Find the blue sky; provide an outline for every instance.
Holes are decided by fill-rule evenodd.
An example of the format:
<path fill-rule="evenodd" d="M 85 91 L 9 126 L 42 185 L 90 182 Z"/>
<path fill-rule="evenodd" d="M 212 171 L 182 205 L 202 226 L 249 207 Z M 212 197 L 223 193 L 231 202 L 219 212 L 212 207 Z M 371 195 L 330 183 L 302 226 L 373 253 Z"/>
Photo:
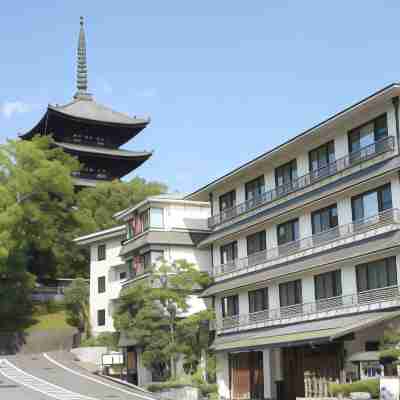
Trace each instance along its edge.
<path fill-rule="evenodd" d="M 64 103 L 70 101 L 75 89 L 75 57 L 80 15 L 85 15 L 88 47 L 89 87 L 97 100 L 117 110 L 139 115 L 151 115 L 152 123 L 139 135 L 125 147 L 134 150 L 155 150 L 153 157 L 135 172 L 142 177 L 167 183 L 171 191 L 190 192 L 263 152 L 275 146 L 374 91 L 400 78 L 400 32 L 398 28 L 400 5 L 399 1 L 308 1 L 262 0 L 242 1 L 228 0 L 176 1 L 149 0 L 109 1 L 77 0 L 27 1 L 16 0 L 2 4 L 0 22 L 1 73 L 0 108 L 0 141 L 15 137 L 33 126 L 40 118 L 48 103 Z"/>

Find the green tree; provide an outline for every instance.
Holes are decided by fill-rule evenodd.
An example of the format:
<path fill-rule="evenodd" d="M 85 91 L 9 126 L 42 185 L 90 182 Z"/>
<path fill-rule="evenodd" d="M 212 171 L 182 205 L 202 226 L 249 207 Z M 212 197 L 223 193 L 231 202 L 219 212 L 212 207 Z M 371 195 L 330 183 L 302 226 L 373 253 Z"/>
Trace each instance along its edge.
<path fill-rule="evenodd" d="M 138 203 L 142 201 L 147 197 L 164 193 L 167 191 L 167 186 L 158 182 L 148 182 L 140 177 L 136 177 L 128 182 L 118 181 L 106 182 L 98 184 L 95 188 L 89 188 L 81 190 L 77 195 L 77 208 L 82 220 L 86 220 L 86 226 L 87 232 L 81 233 L 87 233 L 109 228 L 119 223 L 113 218 L 114 214 Z"/>
<path fill-rule="evenodd" d="M 73 265 L 71 258 L 73 246 L 72 238 L 77 230 L 82 230 L 84 221 L 79 219 L 80 215 L 74 210 L 75 200 L 75 195 L 71 172 L 80 168 L 78 161 L 55 146 L 50 137 L 36 137 L 31 141 L 12 140 L 0 146 L 0 257 L 7 257 L 11 253 L 23 250 L 31 255 L 28 270 L 37 276 L 52 277 L 59 275 L 59 270 L 66 270 Z"/>
<path fill-rule="evenodd" d="M 59 265 L 64 264 L 67 252 L 64 244 L 69 241 L 79 224 L 73 209 L 75 193 L 70 175 L 71 171 L 79 169 L 79 163 L 54 145 L 50 137 L 36 137 L 31 141 L 12 140 L 0 146 L 0 319 L 3 327 L 14 330 L 23 329 L 31 318 L 32 305 L 30 299 L 36 275 L 56 275 Z M 52 268 L 44 262 L 38 263 L 38 254 L 45 255 L 52 261 Z"/>
<path fill-rule="evenodd" d="M 89 297 L 90 291 L 88 282 L 82 278 L 78 278 L 72 282 L 70 286 L 66 288 L 64 301 L 66 309 L 67 319 L 68 324 L 77 328 L 80 333 L 85 333 L 87 339 L 91 337 L 90 313 L 89 304 Z"/>
<path fill-rule="evenodd" d="M 207 275 L 198 271 L 196 267 L 183 259 L 170 264 L 165 263 L 153 268 L 147 283 L 135 285 L 123 291 L 120 297 L 120 303 L 115 316 L 115 324 L 117 328 L 136 341 L 143 349 L 143 360 L 146 366 L 156 369 L 162 366 L 167 366 L 170 378 L 175 379 L 177 374 L 176 368 L 178 359 L 181 354 L 189 356 L 189 363 L 195 365 L 195 353 L 197 352 L 197 364 L 200 358 L 201 349 L 193 349 L 199 343 L 191 337 L 195 326 L 202 318 L 209 319 L 211 314 L 203 312 L 196 317 L 191 315 L 190 320 L 185 320 L 184 316 L 189 311 L 191 296 L 209 283 L 209 279 Z"/>

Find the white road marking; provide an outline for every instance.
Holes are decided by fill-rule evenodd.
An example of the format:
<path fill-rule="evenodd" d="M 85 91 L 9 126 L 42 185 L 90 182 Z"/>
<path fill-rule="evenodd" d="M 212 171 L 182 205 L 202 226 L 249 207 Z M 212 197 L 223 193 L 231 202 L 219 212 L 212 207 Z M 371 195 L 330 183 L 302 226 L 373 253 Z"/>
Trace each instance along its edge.
<path fill-rule="evenodd" d="M 7 359 L 0 359 L 0 373 L 10 380 L 27 387 L 33 390 L 58 400 L 100 400 L 90 397 L 73 392 L 27 373 L 16 366 Z"/>
<path fill-rule="evenodd" d="M 61 368 L 67 371 L 83 378 L 87 379 L 96 383 L 98 383 L 110 388 L 121 391 L 121 392 L 140 398 L 147 400 L 155 400 L 155 397 L 146 396 L 141 394 L 126 390 L 117 386 L 109 384 L 93 377 L 80 373 L 62 364 L 55 360 L 46 353 L 43 353 L 43 356 L 49 361 Z M 140 388 L 138 388 L 138 390 L 143 390 Z"/>

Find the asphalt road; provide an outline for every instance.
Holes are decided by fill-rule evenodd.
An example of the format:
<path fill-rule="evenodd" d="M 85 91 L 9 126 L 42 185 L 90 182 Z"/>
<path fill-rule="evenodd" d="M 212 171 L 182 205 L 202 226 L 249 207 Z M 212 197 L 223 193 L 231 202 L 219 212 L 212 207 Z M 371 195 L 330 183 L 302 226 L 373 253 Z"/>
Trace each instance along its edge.
<path fill-rule="evenodd" d="M 154 400 L 154 396 L 143 391 L 118 384 L 92 374 L 74 364 L 72 356 L 66 353 L 49 353 L 42 354 L 0 357 L 0 399 L 15 400 L 47 400 L 51 399 L 66 400 Z"/>

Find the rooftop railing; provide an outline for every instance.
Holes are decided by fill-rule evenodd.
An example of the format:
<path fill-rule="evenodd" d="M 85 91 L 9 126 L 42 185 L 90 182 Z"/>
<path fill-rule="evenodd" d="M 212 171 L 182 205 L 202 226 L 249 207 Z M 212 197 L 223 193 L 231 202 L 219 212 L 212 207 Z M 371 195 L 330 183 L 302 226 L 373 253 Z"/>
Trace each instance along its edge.
<path fill-rule="evenodd" d="M 321 168 L 308 173 L 291 181 L 290 183 L 279 186 L 271 190 L 262 192 L 250 199 L 233 207 L 224 210 L 218 214 L 214 215 L 208 219 L 208 227 L 212 228 L 224 222 L 231 220 L 236 217 L 256 208 L 260 206 L 268 204 L 289 194 L 305 188 L 326 178 L 334 175 L 342 171 L 394 149 L 394 136 L 389 136 L 349 154 Z"/>
<path fill-rule="evenodd" d="M 312 302 L 292 305 L 287 307 L 283 307 L 246 314 L 226 317 L 214 323 L 218 332 L 242 330 L 265 327 L 291 323 L 307 320 L 333 317 L 351 313 L 363 312 L 380 309 L 389 308 L 400 305 L 400 296 L 399 287 L 396 285 L 340 296 L 323 299 Z"/>
<path fill-rule="evenodd" d="M 214 266 L 213 275 L 218 276 L 235 272 L 245 273 L 255 269 L 259 265 L 261 270 L 263 264 L 276 260 L 282 259 L 288 256 L 325 245 L 329 243 L 377 229 L 386 226 L 396 224 L 400 224 L 400 210 L 396 209 L 389 209 L 378 214 L 343 225 L 338 226 L 314 235 L 259 252 L 244 258 L 239 258 L 224 264 Z"/>

